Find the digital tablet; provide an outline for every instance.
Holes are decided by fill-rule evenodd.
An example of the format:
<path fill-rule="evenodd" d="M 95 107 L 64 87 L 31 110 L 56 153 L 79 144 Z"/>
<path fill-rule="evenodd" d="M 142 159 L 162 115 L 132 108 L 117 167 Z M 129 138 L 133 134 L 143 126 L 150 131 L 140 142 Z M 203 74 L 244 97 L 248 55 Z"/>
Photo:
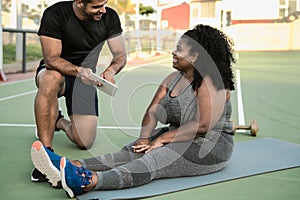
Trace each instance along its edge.
<path fill-rule="evenodd" d="M 92 78 L 101 83 L 103 85 L 99 87 L 97 87 L 97 88 L 102 91 L 111 96 L 115 96 L 115 92 L 116 93 L 118 88 L 117 85 L 114 84 L 106 80 L 98 75 L 94 73 L 91 73 Z"/>

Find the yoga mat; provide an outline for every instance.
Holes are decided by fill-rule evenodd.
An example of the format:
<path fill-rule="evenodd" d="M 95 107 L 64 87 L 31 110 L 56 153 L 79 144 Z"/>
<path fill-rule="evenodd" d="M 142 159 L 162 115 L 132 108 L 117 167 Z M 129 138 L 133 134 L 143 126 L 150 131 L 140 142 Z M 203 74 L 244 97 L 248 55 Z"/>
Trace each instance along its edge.
<path fill-rule="evenodd" d="M 202 186 L 241 178 L 260 174 L 274 171 L 297 167 L 300 167 L 300 145 L 271 138 L 261 138 L 248 141 L 239 142 L 235 143 L 235 147 L 233 155 L 229 164 L 223 170 L 210 174 L 202 176 L 177 178 L 163 179 L 156 180 L 148 184 L 134 188 L 118 190 L 102 191 L 91 191 L 76 197 L 80 200 L 85 200 L 96 199 L 100 200 L 119 199 L 129 199 L 149 197 L 169 193 Z"/>

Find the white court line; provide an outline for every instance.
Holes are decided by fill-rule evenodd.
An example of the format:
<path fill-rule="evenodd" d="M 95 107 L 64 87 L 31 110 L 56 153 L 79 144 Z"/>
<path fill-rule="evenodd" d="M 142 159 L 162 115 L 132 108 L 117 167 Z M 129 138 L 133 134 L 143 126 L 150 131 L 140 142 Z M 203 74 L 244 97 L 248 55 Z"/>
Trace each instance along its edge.
<path fill-rule="evenodd" d="M 244 115 L 243 104 L 241 88 L 240 71 L 238 70 L 236 70 L 237 91 L 237 95 L 238 111 L 238 124 L 241 125 L 245 125 L 245 120 Z M 23 93 L 16 95 L 11 96 L 2 98 L 0 98 L 0 102 L 6 100 L 19 97 L 22 96 L 34 93 L 36 90 L 32 91 L 31 91 Z M 123 127 L 105 126 L 97 126 L 97 128 L 106 129 L 140 129 L 137 127 Z M 0 124 L 0 127 L 6 126 L 25 127 L 35 127 L 35 125 L 25 124 Z"/>
<path fill-rule="evenodd" d="M 134 130 L 138 130 L 141 128 L 139 127 L 129 127 L 123 126 L 125 127 L 120 126 L 122 127 L 112 126 L 97 126 L 98 129 L 121 129 Z"/>
<path fill-rule="evenodd" d="M 120 126 L 122 127 L 112 126 L 97 126 L 98 129 L 121 129 L 134 130 L 138 130 L 141 128 L 139 127 L 130 127 L 122 126 L 124 127 Z M 34 124 L 12 124 L 4 123 L 0 123 L 0 127 L 36 127 L 36 125 Z"/>
<path fill-rule="evenodd" d="M 19 94 L 6 97 L 0 98 L 0 102 L 3 101 L 15 98 L 22 96 L 28 95 L 36 92 L 38 90 L 33 90 L 35 91 L 24 92 L 26 93 L 21 93 Z"/>
<path fill-rule="evenodd" d="M 130 71 L 137 68 L 144 67 L 149 65 L 156 64 L 163 62 L 167 61 L 165 60 L 170 60 L 169 58 L 165 58 L 167 59 L 159 60 L 154 62 L 142 64 L 140 65 L 127 68 L 125 68 L 121 71 Z M 31 91 L 23 93 L 20 94 L 7 97 L 0 98 L 0 102 L 3 101 L 15 98 L 26 95 L 31 94 L 36 92 L 38 90 L 33 90 L 35 91 Z M 0 85 L 0 86 L 3 85 L 7 85 L 17 83 L 28 81 L 28 79 L 26 80 L 20 81 L 9 83 L 5 83 Z M 32 80 L 31 78 L 30 80 Z"/>
<path fill-rule="evenodd" d="M 237 88 L 237 96 L 238 112 L 238 125 L 245 125 L 245 121 L 243 105 L 242 95 L 241 84 L 240 74 L 240 70 L 236 70 L 236 74 Z"/>
<path fill-rule="evenodd" d="M 15 84 L 21 83 L 29 81 L 33 81 L 34 79 L 35 78 L 31 78 L 29 79 L 28 79 L 16 81 L 11 82 L 3 83 L 0 84 L 0 88 L 2 86 L 5 86 Z"/>

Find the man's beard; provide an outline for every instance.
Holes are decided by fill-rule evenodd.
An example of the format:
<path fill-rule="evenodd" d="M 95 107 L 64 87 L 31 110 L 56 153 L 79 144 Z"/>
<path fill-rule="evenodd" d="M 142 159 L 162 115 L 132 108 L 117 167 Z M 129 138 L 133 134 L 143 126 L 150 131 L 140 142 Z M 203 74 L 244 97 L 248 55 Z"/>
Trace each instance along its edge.
<path fill-rule="evenodd" d="M 86 20 L 92 20 L 97 21 L 101 20 L 102 16 L 102 12 L 101 14 L 100 12 L 95 14 L 96 13 L 88 13 L 85 8 L 85 6 L 82 11 L 84 16 L 85 16 Z"/>

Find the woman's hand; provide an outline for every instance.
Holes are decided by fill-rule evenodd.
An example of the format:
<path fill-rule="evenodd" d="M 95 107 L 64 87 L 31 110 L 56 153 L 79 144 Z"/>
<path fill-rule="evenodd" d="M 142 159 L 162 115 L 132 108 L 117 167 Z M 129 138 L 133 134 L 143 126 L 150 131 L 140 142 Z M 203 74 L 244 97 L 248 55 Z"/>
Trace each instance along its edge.
<path fill-rule="evenodd" d="M 141 153 L 145 151 L 147 149 L 148 149 L 150 142 L 151 141 L 147 138 L 139 138 L 134 145 L 135 146 L 132 146 L 134 152 L 137 153 Z"/>
<path fill-rule="evenodd" d="M 158 136 L 158 138 L 152 141 L 146 150 L 145 153 L 148 153 L 152 150 L 156 148 L 158 148 L 164 146 L 164 145 L 159 138 Z"/>
<path fill-rule="evenodd" d="M 132 146 L 134 152 L 139 153 L 147 153 L 156 148 L 162 147 L 164 145 L 158 137 L 157 139 L 156 139 L 151 142 L 150 143 L 149 139 L 139 139 L 134 146 Z"/>

